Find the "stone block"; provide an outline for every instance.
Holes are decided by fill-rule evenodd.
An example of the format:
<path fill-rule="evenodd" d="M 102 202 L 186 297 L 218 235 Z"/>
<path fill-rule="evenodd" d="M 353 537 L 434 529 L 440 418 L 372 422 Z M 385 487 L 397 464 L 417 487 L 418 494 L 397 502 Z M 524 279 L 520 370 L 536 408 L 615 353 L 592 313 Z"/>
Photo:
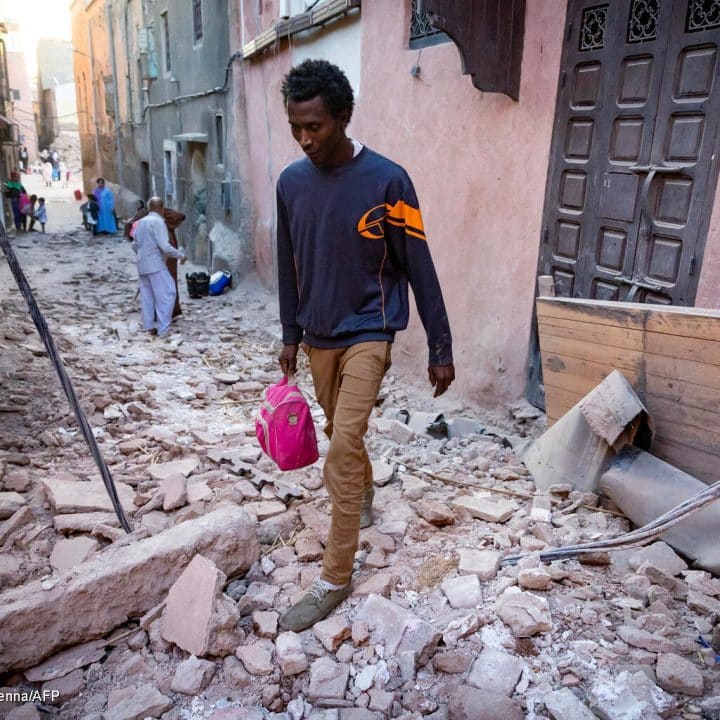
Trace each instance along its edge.
<path fill-rule="evenodd" d="M 158 535 L 123 545 L 113 546 L 62 576 L 54 587 L 44 591 L 39 580 L 6 592 L 0 610 L 0 673 L 10 669 L 31 667 L 61 648 L 103 635 L 131 618 L 140 616 L 160 603 L 191 557 L 199 553 L 215 563 L 228 576 L 242 575 L 259 556 L 254 524 L 238 505 L 223 505 L 202 517 L 181 523 Z"/>
<path fill-rule="evenodd" d="M 460 558 L 458 568 L 458 572 L 463 575 L 472 574 L 476 575 L 481 581 L 489 581 L 495 577 L 500 563 L 500 554 L 493 550 L 479 550 L 467 548 L 460 548 L 458 551 Z"/>
<path fill-rule="evenodd" d="M 102 511 L 114 512 L 113 506 L 104 484 L 100 481 L 84 481 L 73 478 L 69 473 L 61 473 L 57 475 L 48 477 L 42 480 L 44 490 L 53 511 L 60 514 Z M 132 513 L 136 509 L 134 504 L 135 492 L 129 485 L 121 482 L 115 483 L 120 502 L 126 513 Z"/>
<path fill-rule="evenodd" d="M 486 691 L 511 697 L 524 669 L 524 662 L 517 657 L 491 647 L 485 647 L 481 652 L 473 665 L 468 678 L 468 684 Z"/>
<path fill-rule="evenodd" d="M 164 639 L 197 656 L 202 656 L 207 653 L 210 643 L 211 622 L 216 600 L 227 577 L 209 560 L 201 555 L 196 554 L 170 589 L 162 621 L 162 635 Z"/>
<path fill-rule="evenodd" d="M 517 509 L 516 503 L 500 499 L 496 499 L 488 494 L 479 494 L 471 496 L 461 496 L 452 501 L 453 506 L 462 508 L 468 512 L 472 517 L 484 520 L 488 522 L 501 523 L 506 522 L 513 514 Z"/>
<path fill-rule="evenodd" d="M 671 693 L 683 693 L 687 695 L 702 696 L 704 692 L 704 682 L 701 670 L 689 660 L 672 653 L 661 653 L 658 657 L 656 668 L 657 684 L 664 690 Z"/>
<path fill-rule="evenodd" d="M 61 539 L 54 546 L 50 556 L 50 563 L 58 572 L 63 572 L 83 562 L 89 557 L 95 553 L 99 546 L 98 541 L 93 538 L 81 537 L 67 539 Z"/>
<path fill-rule="evenodd" d="M 313 701 L 321 698 L 343 700 L 346 692 L 350 671 L 349 665 L 344 663 L 337 663 L 328 658 L 324 657 L 315 661 L 310 668 L 310 681 L 308 693 L 308 700 Z"/>
<path fill-rule="evenodd" d="M 497 600 L 495 604 L 496 611 L 500 618 L 509 625 L 515 637 L 530 637 L 536 634 L 552 631 L 552 620 L 548 603 L 546 599 L 527 592 L 522 592 L 511 586 Z"/>
<path fill-rule="evenodd" d="M 455 609 L 466 609 L 475 608 L 482 600 L 482 596 L 479 578 L 474 574 L 445 579 L 442 583 L 440 588 L 447 598 L 451 607 Z"/>

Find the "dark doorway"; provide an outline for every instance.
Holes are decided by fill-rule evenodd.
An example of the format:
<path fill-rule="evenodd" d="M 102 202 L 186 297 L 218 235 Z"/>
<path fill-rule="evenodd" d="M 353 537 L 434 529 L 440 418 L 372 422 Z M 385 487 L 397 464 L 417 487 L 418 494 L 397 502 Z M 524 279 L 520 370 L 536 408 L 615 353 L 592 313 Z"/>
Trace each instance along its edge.
<path fill-rule="evenodd" d="M 141 181 L 140 196 L 143 201 L 147 202 L 151 194 L 150 179 L 150 172 L 149 163 L 145 162 L 141 162 Z"/>

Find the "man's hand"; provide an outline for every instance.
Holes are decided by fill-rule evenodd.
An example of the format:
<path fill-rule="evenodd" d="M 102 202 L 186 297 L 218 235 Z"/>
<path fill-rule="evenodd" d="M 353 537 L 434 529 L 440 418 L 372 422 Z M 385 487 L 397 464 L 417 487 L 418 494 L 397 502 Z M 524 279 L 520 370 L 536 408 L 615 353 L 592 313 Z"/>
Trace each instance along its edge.
<path fill-rule="evenodd" d="M 435 389 L 433 397 L 437 397 L 443 394 L 449 387 L 455 378 L 455 371 L 454 364 L 451 363 L 446 365 L 432 366 L 428 368 L 428 375 L 430 383 Z"/>
<path fill-rule="evenodd" d="M 299 346 L 298 344 L 285 344 L 279 356 L 279 363 L 283 374 L 287 376 L 296 372 L 298 350 Z"/>
<path fill-rule="evenodd" d="M 185 264 L 187 262 L 187 258 L 186 256 L 182 256 L 180 260 L 180 264 Z"/>

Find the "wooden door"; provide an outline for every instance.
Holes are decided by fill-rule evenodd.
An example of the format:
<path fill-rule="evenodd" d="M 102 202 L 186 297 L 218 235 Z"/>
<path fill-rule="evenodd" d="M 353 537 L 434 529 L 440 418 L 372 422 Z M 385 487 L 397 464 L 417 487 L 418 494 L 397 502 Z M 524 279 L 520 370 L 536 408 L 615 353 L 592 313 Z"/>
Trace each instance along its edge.
<path fill-rule="evenodd" d="M 589 0 L 569 0 L 568 12 L 546 196 L 539 264 L 539 274 L 553 275 L 558 296 L 685 305 L 693 305 L 718 173 L 717 150 L 720 98 L 718 49 L 720 45 L 720 0 L 613 0 L 605 3 Z M 542 400 L 538 344 L 534 338 L 527 396 L 538 405 Z"/>

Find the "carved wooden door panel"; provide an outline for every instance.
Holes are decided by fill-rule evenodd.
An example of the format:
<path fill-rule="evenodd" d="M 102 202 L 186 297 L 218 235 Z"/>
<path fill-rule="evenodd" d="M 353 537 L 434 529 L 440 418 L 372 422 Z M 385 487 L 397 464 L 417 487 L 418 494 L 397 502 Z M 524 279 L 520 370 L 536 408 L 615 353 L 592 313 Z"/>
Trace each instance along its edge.
<path fill-rule="evenodd" d="M 556 295 L 611 300 L 693 305 L 717 177 L 718 123 L 720 119 L 720 0 L 569 0 L 539 260 L 539 273 L 555 276 Z M 539 405 L 539 353 L 535 337 L 527 395 Z"/>

